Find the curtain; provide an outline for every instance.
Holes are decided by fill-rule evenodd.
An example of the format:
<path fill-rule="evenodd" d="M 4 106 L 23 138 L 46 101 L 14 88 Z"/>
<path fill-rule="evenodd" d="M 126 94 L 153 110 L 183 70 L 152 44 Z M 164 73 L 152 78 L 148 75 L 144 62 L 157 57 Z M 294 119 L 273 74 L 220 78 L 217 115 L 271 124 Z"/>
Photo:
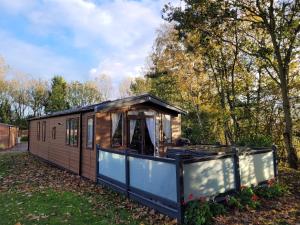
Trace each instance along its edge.
<path fill-rule="evenodd" d="M 146 118 L 146 122 L 149 133 L 150 138 L 153 145 L 155 148 L 155 119 L 153 118 Z"/>
<path fill-rule="evenodd" d="M 131 144 L 134 133 L 136 124 L 136 120 L 130 120 L 130 142 Z"/>
<path fill-rule="evenodd" d="M 157 114 L 156 117 L 155 125 L 156 127 L 156 144 L 158 147 L 160 139 L 160 135 L 161 121 L 160 114 Z"/>
<path fill-rule="evenodd" d="M 115 133 L 119 123 L 121 115 L 121 113 L 113 113 L 111 114 L 112 122 L 112 137 L 113 137 Z"/>
<path fill-rule="evenodd" d="M 165 137 L 167 140 L 167 142 L 170 142 L 171 140 L 171 116 L 169 115 L 164 115 L 163 120 L 163 131 L 165 135 Z"/>

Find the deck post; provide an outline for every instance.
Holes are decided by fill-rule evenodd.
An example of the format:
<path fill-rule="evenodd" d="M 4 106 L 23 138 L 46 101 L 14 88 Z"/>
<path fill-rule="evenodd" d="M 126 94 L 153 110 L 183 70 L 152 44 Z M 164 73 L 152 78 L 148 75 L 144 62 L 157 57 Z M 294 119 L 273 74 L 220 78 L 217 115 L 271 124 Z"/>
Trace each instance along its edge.
<path fill-rule="evenodd" d="M 128 150 L 125 150 L 125 177 L 126 191 L 126 195 L 129 199 L 130 183 L 130 164 L 129 159 Z"/>
<path fill-rule="evenodd" d="M 96 172 L 95 170 L 96 174 L 96 183 L 98 183 L 99 168 L 99 154 L 100 148 L 99 144 L 96 144 Z"/>
<path fill-rule="evenodd" d="M 233 147 L 232 149 L 234 164 L 234 173 L 235 183 L 235 187 L 236 191 L 238 191 L 239 193 L 241 186 L 240 172 L 239 161 L 239 155 L 238 151 L 236 147 Z"/>
<path fill-rule="evenodd" d="M 176 155 L 176 175 L 177 193 L 177 200 L 178 210 L 177 221 L 179 224 L 183 224 L 184 222 L 184 189 L 183 170 L 183 165 L 181 157 L 181 155 Z"/>
<path fill-rule="evenodd" d="M 278 175 L 278 166 L 277 151 L 277 147 L 274 145 L 272 145 L 273 156 L 273 160 L 274 174 L 275 179 L 277 179 Z"/>

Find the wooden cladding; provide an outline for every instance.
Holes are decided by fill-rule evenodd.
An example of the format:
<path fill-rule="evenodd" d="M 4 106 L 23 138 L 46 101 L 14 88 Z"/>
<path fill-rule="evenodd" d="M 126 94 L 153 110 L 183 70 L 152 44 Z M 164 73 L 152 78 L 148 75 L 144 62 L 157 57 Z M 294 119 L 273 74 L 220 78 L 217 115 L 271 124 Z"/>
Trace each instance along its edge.
<path fill-rule="evenodd" d="M 77 113 L 66 115 L 38 119 L 30 121 L 30 137 L 30 151 L 31 153 L 58 165 L 95 181 L 96 179 L 96 156 L 95 145 L 98 144 L 103 148 L 111 148 L 113 144 L 114 148 L 122 147 L 127 147 L 129 136 L 129 119 L 138 119 L 140 114 L 127 115 L 127 110 L 138 110 L 126 108 L 107 112 L 99 112 L 95 113 L 94 111 L 86 112 L 81 114 Z M 158 136 L 157 141 L 159 145 L 162 140 L 163 131 L 161 114 L 167 114 L 167 112 L 159 111 L 155 107 L 143 106 L 143 108 L 139 108 L 140 111 L 145 111 L 154 110 L 156 113 L 156 117 L 159 121 L 156 128 Z M 180 117 L 171 116 L 171 140 L 174 141 L 180 136 Z M 121 114 L 114 126 L 116 132 L 112 132 L 112 113 Z M 144 118 L 154 117 L 154 114 L 142 114 Z"/>
<path fill-rule="evenodd" d="M 7 149 L 12 147 L 16 145 L 17 141 L 18 133 L 18 129 L 17 127 L 5 124 L 1 124 L 0 122 L 0 149 Z"/>
<path fill-rule="evenodd" d="M 78 145 L 78 131 L 79 119 L 77 118 L 71 118 L 66 120 L 66 144 L 72 146 L 77 147 Z"/>

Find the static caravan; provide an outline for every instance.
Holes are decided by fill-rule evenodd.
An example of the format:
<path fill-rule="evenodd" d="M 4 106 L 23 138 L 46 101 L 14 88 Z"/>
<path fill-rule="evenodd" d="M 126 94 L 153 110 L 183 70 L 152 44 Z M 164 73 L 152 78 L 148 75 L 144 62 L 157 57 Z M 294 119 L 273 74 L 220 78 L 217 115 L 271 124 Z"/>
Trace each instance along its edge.
<path fill-rule="evenodd" d="M 57 165 L 89 179 L 96 181 L 96 145 L 106 149 L 120 150 L 129 149 L 136 151 L 136 153 L 144 155 L 160 156 L 164 155 L 167 147 L 174 145 L 181 135 L 181 114 L 185 112 L 179 108 L 169 104 L 154 96 L 149 94 L 145 94 L 111 101 L 107 101 L 97 104 L 53 113 L 45 116 L 33 118 L 29 120 L 29 150 L 31 153 Z"/>
<path fill-rule="evenodd" d="M 8 124 L 0 123 L 0 150 L 3 149 L 7 149 L 11 148 L 15 146 L 17 142 L 18 132 L 18 127 Z"/>

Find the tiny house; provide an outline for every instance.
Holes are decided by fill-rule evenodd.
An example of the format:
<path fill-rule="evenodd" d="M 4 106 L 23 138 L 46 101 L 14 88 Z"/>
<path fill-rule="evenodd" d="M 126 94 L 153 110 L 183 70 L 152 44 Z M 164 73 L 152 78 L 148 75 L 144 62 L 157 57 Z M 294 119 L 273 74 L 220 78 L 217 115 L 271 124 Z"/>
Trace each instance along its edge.
<path fill-rule="evenodd" d="M 145 94 L 111 101 L 106 101 L 98 104 L 62 111 L 53 113 L 49 115 L 33 118 L 29 120 L 29 151 L 33 154 L 40 157 L 49 162 L 92 180 L 96 181 L 96 144 L 102 148 L 118 150 L 125 149 L 129 149 L 134 150 L 137 154 L 156 156 L 164 156 L 167 147 L 174 145 L 181 135 L 181 114 L 185 113 L 182 109 L 169 104 L 158 98 L 149 94 Z"/>
<path fill-rule="evenodd" d="M 3 149 L 7 149 L 11 148 L 15 146 L 17 142 L 18 132 L 18 128 L 15 126 L 8 124 L 0 123 L 0 150 Z"/>
<path fill-rule="evenodd" d="M 110 187 L 124 194 L 129 198 L 155 209 L 171 217 L 176 218 L 179 223 L 183 223 L 185 205 L 188 201 L 205 197 L 213 199 L 224 198 L 225 195 L 239 191 L 241 186 L 245 185 L 249 186 L 258 185 L 276 177 L 277 173 L 276 148 L 251 149 L 244 152 L 237 150 L 235 146 L 230 153 L 214 154 L 206 152 L 193 152 L 189 149 L 179 148 L 172 148 L 181 136 L 181 115 L 186 112 L 175 106 L 171 105 L 152 95 L 145 94 L 136 96 L 58 112 L 29 120 L 29 152 L 49 162 L 106 186 Z M 168 155 L 164 156 L 168 148 Z M 195 196 L 192 200 L 190 196 Z"/>

